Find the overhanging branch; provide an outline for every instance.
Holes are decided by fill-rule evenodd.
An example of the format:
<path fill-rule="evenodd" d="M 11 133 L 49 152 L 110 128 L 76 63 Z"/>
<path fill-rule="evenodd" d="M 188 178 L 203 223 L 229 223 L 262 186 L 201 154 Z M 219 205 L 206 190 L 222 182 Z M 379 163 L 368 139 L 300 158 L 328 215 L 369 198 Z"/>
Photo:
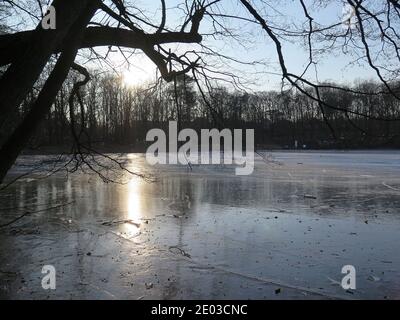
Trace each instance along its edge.
<path fill-rule="evenodd" d="M 150 48 L 156 45 L 171 43 L 199 43 L 203 40 L 201 34 L 190 32 L 166 32 L 151 34 L 138 33 L 130 30 L 110 27 L 88 27 L 79 48 L 88 48 L 104 46 L 115 46 L 139 49 Z M 6 65 L 12 62 L 16 55 L 24 48 L 35 31 L 26 31 L 13 34 L 0 35 L 0 66 Z M 63 47 L 58 47 L 54 53 L 58 53 L 63 51 Z"/>

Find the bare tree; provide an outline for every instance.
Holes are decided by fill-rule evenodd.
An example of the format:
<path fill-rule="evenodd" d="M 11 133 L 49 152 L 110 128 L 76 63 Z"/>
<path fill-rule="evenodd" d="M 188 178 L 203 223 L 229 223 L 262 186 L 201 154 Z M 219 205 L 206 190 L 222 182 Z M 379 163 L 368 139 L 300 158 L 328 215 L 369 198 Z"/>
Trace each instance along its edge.
<path fill-rule="evenodd" d="M 297 0 L 293 2 L 299 9 L 300 23 L 287 23 L 285 14 L 277 9 L 281 2 L 276 0 L 263 0 L 255 1 L 239 0 L 235 3 L 241 8 L 240 14 L 227 13 L 221 0 L 182 0 L 177 8 L 182 14 L 178 23 L 171 30 L 165 0 L 160 0 L 159 8 L 161 13 L 157 22 L 140 8 L 136 8 L 133 1 L 113 0 L 73 0 L 67 1 L 55 0 L 51 3 L 57 10 L 57 30 L 43 30 L 40 26 L 42 5 L 41 0 L 27 2 L 30 7 L 36 4 L 38 11 L 36 15 L 16 1 L 7 0 L 5 9 L 29 16 L 37 25 L 36 30 L 28 30 L 18 24 L 0 36 L 0 67 L 7 69 L 0 79 L 0 127 L 12 116 L 44 73 L 45 67 L 50 69 L 49 77 L 45 76 L 36 100 L 22 120 L 10 133 L 0 149 L 0 181 L 2 181 L 17 157 L 48 112 L 72 67 L 83 79 L 74 84 L 69 101 L 69 115 L 76 163 L 90 165 L 87 160 L 94 151 L 85 129 L 86 117 L 81 92 L 90 77 L 86 69 L 80 65 L 76 55 L 84 49 L 89 52 L 88 60 L 100 59 L 108 65 L 110 55 L 117 49 L 128 63 L 132 51 L 126 52 L 126 48 L 143 52 L 157 67 L 159 73 L 165 81 L 174 83 L 174 91 L 179 91 L 179 77 L 189 74 L 215 125 L 221 126 L 226 118 L 232 119 L 250 117 L 252 112 L 258 112 L 274 123 L 283 123 L 283 116 L 296 121 L 315 115 L 315 104 L 333 138 L 338 139 L 335 129 L 345 122 L 368 138 L 374 134 L 362 124 L 361 118 L 388 123 L 400 120 L 397 112 L 381 112 L 365 106 L 371 103 L 365 100 L 377 95 L 379 103 L 388 103 L 393 108 L 397 108 L 400 95 L 399 74 L 400 6 L 397 0 L 376 1 L 368 0 L 345 0 L 352 14 L 346 18 L 324 24 L 318 20 L 318 12 L 327 6 L 334 4 L 340 7 L 344 1 L 333 0 L 313 1 Z M 226 55 L 203 42 L 204 35 L 218 40 L 227 38 L 240 47 L 252 37 L 241 28 L 231 28 L 228 24 L 234 21 L 251 25 L 264 33 L 270 42 L 280 70 L 272 73 L 281 77 L 283 94 L 279 98 L 282 102 L 280 109 L 264 105 L 265 101 L 255 103 L 249 96 L 226 97 L 222 89 L 214 86 L 215 82 L 228 82 L 232 87 L 246 89 L 245 84 L 231 65 L 235 64 L 253 66 L 259 63 L 245 61 Z M 334 52 L 343 52 L 354 57 L 352 63 L 366 65 L 372 70 L 380 84 L 371 89 L 362 86 L 356 87 L 318 81 L 318 58 L 329 56 Z M 307 52 L 308 62 L 301 73 L 292 72 L 288 66 L 284 50 L 286 43 L 301 43 Z M 175 107 L 168 110 L 178 112 L 178 121 L 183 121 L 183 104 L 188 102 L 175 96 Z M 167 47 L 175 43 L 196 47 L 182 52 Z M 200 33 L 200 27 L 206 19 L 212 30 L 211 34 Z M 255 108 L 246 114 L 244 106 L 254 103 Z M 151 111 L 142 109 L 142 116 L 147 119 Z M 97 47 L 107 48 L 99 53 Z M 315 77 L 310 77 L 310 71 L 314 71 Z M 290 103 L 289 99 L 294 99 L 296 103 Z M 365 124 L 371 127 L 370 121 Z"/>
<path fill-rule="evenodd" d="M 166 15 L 166 8 L 165 1 L 161 1 L 162 7 L 162 16 L 160 24 L 156 26 L 136 14 L 137 9 L 128 1 L 113 0 L 108 4 L 99 0 L 74 0 L 68 1 L 54 0 L 52 4 L 57 12 L 57 30 L 43 30 L 40 21 L 35 30 L 18 32 L 0 36 L 0 44 L 1 50 L 0 65 L 10 65 L 0 80 L 0 109 L 2 116 L 0 125 L 4 123 L 14 110 L 19 106 L 43 71 L 53 54 L 58 54 L 57 62 L 30 111 L 1 147 L 0 154 L 0 181 L 2 181 L 15 160 L 51 107 L 76 58 L 79 49 L 106 46 L 128 47 L 142 50 L 156 65 L 165 81 L 171 81 L 177 76 L 188 72 L 196 66 L 196 62 L 188 61 L 187 57 L 183 58 L 178 56 L 171 52 L 165 53 L 160 45 L 168 43 L 199 43 L 202 39 L 199 30 L 200 24 L 206 10 L 213 2 L 203 1 L 194 1 L 188 9 L 187 14 L 179 31 L 170 31 L 165 29 Z M 84 68 L 78 66 L 78 71 L 85 75 L 86 79 L 78 83 L 73 92 L 73 96 L 78 94 L 80 86 L 86 83 L 88 79 Z M 13 1 L 6 1 L 13 7 L 23 10 L 25 9 Z M 152 32 L 147 32 L 140 25 L 156 29 Z M 115 27 L 108 27 L 109 19 L 117 23 Z M 103 12 L 103 17 L 96 17 L 95 12 Z M 70 99 L 70 109 L 73 109 L 74 98 Z M 97 27 L 89 27 L 91 20 Z M 172 66 L 181 67 L 174 70 Z M 69 114 L 73 117 L 73 111 Z"/>
<path fill-rule="evenodd" d="M 400 71 L 399 38 L 398 29 L 400 25 L 400 14 L 398 1 L 379 1 L 347 0 L 351 12 L 346 21 L 341 21 L 328 25 L 320 25 L 316 23 L 310 12 L 313 4 L 306 4 L 304 0 L 298 0 L 306 20 L 306 27 L 294 30 L 278 28 L 264 18 L 258 9 L 247 0 L 240 1 L 254 20 L 263 29 L 274 44 L 280 67 L 283 81 L 295 88 L 319 104 L 322 114 L 335 139 L 335 131 L 326 115 L 326 108 L 343 113 L 348 121 L 354 126 L 351 116 L 359 116 L 381 121 L 396 121 L 400 119 L 373 116 L 339 105 L 333 105 L 321 98 L 321 91 L 325 89 L 332 89 L 341 92 L 355 92 L 343 86 L 335 86 L 317 83 L 310 80 L 305 76 L 308 70 L 316 64 L 315 57 L 316 53 L 329 53 L 338 48 L 346 52 L 351 52 L 357 56 L 357 61 L 363 61 L 375 72 L 378 79 L 384 86 L 383 90 L 372 92 L 357 92 L 363 95 L 390 95 L 400 100 L 400 88 L 397 80 Z M 309 61 L 302 74 L 295 74 L 288 70 L 282 44 L 282 34 L 296 38 L 306 43 L 309 56 Z M 328 4 L 335 1 L 317 1 L 313 3 Z"/>

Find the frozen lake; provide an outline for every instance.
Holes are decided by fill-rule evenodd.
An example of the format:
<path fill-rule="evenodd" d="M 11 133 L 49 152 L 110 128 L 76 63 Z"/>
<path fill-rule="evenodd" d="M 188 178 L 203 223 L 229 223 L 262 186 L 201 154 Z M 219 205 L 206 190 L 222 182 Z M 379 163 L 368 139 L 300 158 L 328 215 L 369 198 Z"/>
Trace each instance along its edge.
<path fill-rule="evenodd" d="M 400 151 L 354 152 L 271 152 L 266 159 L 256 158 L 255 172 L 250 176 L 234 176 L 234 168 L 225 166 L 194 166 L 191 172 L 184 166 L 169 166 L 149 167 L 141 154 L 123 155 L 133 172 L 153 174 L 158 180 L 149 182 L 137 177 L 126 177 L 127 184 L 106 184 L 94 174 L 82 173 L 66 176 L 61 172 L 43 180 L 34 175 L 25 177 L 0 193 L 0 277 L 0 298 L 33 299 L 41 298 L 108 299 L 344 299 L 400 299 Z M 345 291 L 340 285 L 342 277 L 341 270 L 344 265 L 353 265 L 357 272 L 357 290 Z M 57 290 L 45 291 L 41 286 L 43 265 L 53 265 L 57 272 Z M 20 157 L 13 174 L 21 174 L 49 157 Z"/>

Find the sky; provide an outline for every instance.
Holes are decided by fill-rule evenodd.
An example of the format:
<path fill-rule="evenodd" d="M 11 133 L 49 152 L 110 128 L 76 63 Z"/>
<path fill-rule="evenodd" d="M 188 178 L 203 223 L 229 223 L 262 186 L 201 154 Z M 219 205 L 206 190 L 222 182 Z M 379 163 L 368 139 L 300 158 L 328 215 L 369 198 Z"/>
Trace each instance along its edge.
<path fill-rule="evenodd" d="M 224 24 L 237 38 L 215 35 L 211 18 L 205 17 L 200 30 L 204 37 L 203 43 L 214 51 L 230 57 L 235 60 L 245 62 L 263 62 L 252 65 L 238 63 L 228 59 L 218 59 L 205 56 L 205 60 L 213 68 L 218 71 L 231 72 L 239 76 L 247 88 L 257 91 L 272 90 L 279 90 L 281 84 L 280 67 L 278 63 L 276 51 L 273 43 L 258 24 L 237 19 L 217 17 L 218 21 Z M 310 68 L 306 75 L 307 79 L 314 81 L 332 81 L 344 83 L 351 83 L 359 79 L 372 79 L 376 76 L 364 63 L 348 66 L 356 57 L 338 48 L 315 56 L 318 74 L 315 68 Z M 294 30 L 294 25 L 303 30 L 308 27 L 306 19 L 299 0 L 253 0 L 252 3 L 271 26 L 280 28 L 284 30 Z M 130 58 L 131 65 L 123 64 L 124 58 L 118 53 L 112 53 L 109 60 L 118 69 L 127 85 L 139 85 L 144 82 L 154 80 L 156 76 L 156 69 L 153 63 L 146 57 L 139 52 Z M 314 23 L 324 26 L 341 21 L 346 13 L 346 7 L 343 0 L 303 0 L 311 8 L 310 13 L 314 19 Z M 308 63 L 308 53 L 302 39 L 285 37 L 281 39 L 284 55 L 289 72 L 301 74 Z M 213 11 L 236 17 L 252 18 L 243 6 L 238 0 L 222 0 Z M 182 22 L 183 16 L 182 7 L 177 8 L 177 4 L 182 4 L 183 0 L 166 0 L 167 6 L 167 27 L 175 31 Z M 151 17 L 154 24 L 158 24 L 161 17 L 161 0 L 135 0 L 135 6 L 143 10 L 146 16 Z M 180 44 L 163 47 L 176 52 L 183 52 L 194 49 L 201 50 L 197 45 Z M 25 17 L 24 22 L 28 28 L 36 23 Z M 321 44 L 318 39 L 314 40 L 316 50 Z M 284 32 L 276 30 L 277 36 L 282 36 Z M 316 6 L 312 3 L 322 3 L 327 5 Z M 20 0 L 21 3 L 27 3 L 27 0 Z"/>
<path fill-rule="evenodd" d="M 222 70 L 232 71 L 240 76 L 248 87 L 256 91 L 269 90 L 279 90 L 281 86 L 280 67 L 278 63 L 276 51 L 273 43 L 259 25 L 235 19 L 225 19 L 225 23 L 238 37 L 237 41 L 228 37 L 221 37 L 205 36 L 203 42 L 215 51 L 244 62 L 263 61 L 263 64 L 253 66 L 243 65 L 226 60 L 222 62 L 214 59 L 209 60 L 211 64 Z M 376 75 L 365 63 L 350 65 L 356 58 L 340 49 L 330 50 L 324 54 L 315 55 L 317 66 L 309 69 L 305 76 L 309 79 L 315 81 L 333 81 L 348 84 L 361 79 L 374 79 Z M 286 0 L 282 1 L 252 1 L 268 22 L 275 26 L 289 29 L 293 29 L 293 24 L 306 27 L 307 20 L 298 0 Z M 308 63 L 308 52 L 302 40 L 298 38 L 282 40 L 283 50 L 288 70 L 293 73 L 301 74 Z M 348 8 L 343 1 L 337 0 L 333 1 L 326 1 L 329 5 L 318 7 L 312 7 L 311 11 L 315 24 L 326 25 L 343 21 Z M 124 73 L 129 82 L 135 84 L 148 79 L 153 79 L 155 68 L 151 61 L 145 57 L 137 56 L 137 62 L 130 71 Z M 239 2 L 234 0 L 223 0 L 219 6 L 221 12 L 231 16 L 251 18 L 247 12 Z M 175 7 L 179 0 L 168 0 L 167 20 L 172 29 L 180 22 L 180 16 Z M 153 12 L 156 18 L 159 13 L 159 0 L 153 0 L 145 2 L 149 12 Z M 208 17 L 201 26 L 201 32 L 205 34 L 212 33 L 212 23 Z M 193 49 L 194 45 L 180 45 L 176 47 L 171 45 L 172 50 L 184 51 Z M 312 1 L 308 0 L 304 2 L 311 5 Z M 315 40 L 316 48 L 319 40 Z"/>

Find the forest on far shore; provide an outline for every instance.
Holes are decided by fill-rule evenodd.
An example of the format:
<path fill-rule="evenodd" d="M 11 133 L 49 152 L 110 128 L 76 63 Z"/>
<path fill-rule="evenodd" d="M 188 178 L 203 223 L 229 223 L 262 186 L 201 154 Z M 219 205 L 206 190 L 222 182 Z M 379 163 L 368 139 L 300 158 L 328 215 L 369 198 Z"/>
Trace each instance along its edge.
<path fill-rule="evenodd" d="M 80 93 L 75 99 L 78 106 L 72 115 L 69 107 L 73 85 L 77 80 L 77 75 L 71 73 L 59 92 L 51 110 L 24 152 L 53 152 L 68 151 L 72 138 L 69 133 L 72 126 L 79 134 L 81 140 L 107 152 L 143 152 L 149 144 L 145 142 L 147 131 L 153 128 L 161 128 L 168 132 L 168 122 L 175 119 L 178 123 L 178 129 L 192 128 L 197 131 L 208 128 L 255 129 L 256 149 L 295 149 L 296 140 L 298 148 L 316 149 L 339 148 L 400 148 L 400 123 L 395 120 L 400 118 L 399 102 L 393 95 L 387 94 L 375 95 L 383 85 L 370 81 L 360 81 L 340 91 L 331 89 L 337 85 L 330 83 L 321 84 L 321 99 L 338 110 L 321 106 L 306 94 L 294 89 L 282 92 L 275 91 L 247 92 L 236 90 L 221 86 L 205 91 L 201 90 L 193 78 L 187 75 L 180 76 L 172 83 L 167 83 L 161 80 L 156 84 L 135 87 L 126 85 L 121 77 L 108 73 L 96 74 L 92 69 L 91 74 L 95 74 L 86 85 L 79 89 Z M 38 88 L 34 88 L 13 115 L 14 119 L 9 121 L 10 127 L 6 125 L 0 135 L 0 142 L 7 138 L 7 133 L 22 120 L 37 97 Z"/>

